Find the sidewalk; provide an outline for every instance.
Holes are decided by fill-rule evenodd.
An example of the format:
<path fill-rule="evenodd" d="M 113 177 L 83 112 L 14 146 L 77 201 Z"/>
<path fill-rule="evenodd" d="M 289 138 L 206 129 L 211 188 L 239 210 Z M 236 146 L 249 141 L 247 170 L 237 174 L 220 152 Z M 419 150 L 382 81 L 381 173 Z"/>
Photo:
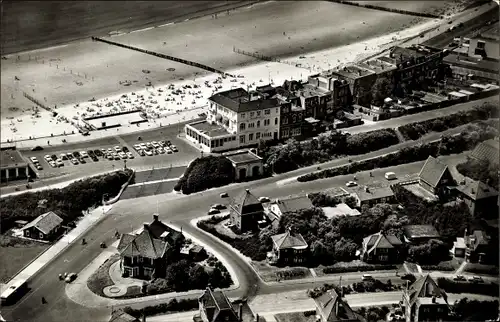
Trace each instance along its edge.
<path fill-rule="evenodd" d="M 103 206 L 96 209 L 82 218 L 82 220 L 77 223 L 76 227 L 58 241 L 30 263 L 15 276 L 5 285 L 6 289 L 14 285 L 17 281 L 24 280 L 29 280 L 62 252 L 81 235 L 94 225 L 98 221 L 105 216 L 107 212 L 111 209 L 111 206 Z"/>

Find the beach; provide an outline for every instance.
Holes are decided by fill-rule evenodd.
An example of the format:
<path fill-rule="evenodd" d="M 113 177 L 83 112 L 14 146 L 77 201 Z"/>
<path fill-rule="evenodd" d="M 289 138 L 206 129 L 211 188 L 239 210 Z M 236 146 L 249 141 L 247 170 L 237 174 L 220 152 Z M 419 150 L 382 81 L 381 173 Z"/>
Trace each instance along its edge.
<path fill-rule="evenodd" d="M 169 124 L 196 117 L 206 102 L 206 98 L 216 89 L 223 90 L 239 86 L 244 88 L 266 84 L 272 81 L 277 86 L 287 79 L 305 79 L 310 74 L 339 65 L 376 52 L 384 45 L 419 32 L 436 21 L 322 1 L 306 2 L 279 2 L 261 3 L 239 9 L 188 21 L 107 37 L 113 41 L 198 62 L 225 71 L 234 71 L 243 79 L 217 81 L 218 76 L 190 66 L 87 39 L 56 47 L 8 56 L 2 62 L 2 129 L 8 129 L 3 135 L 13 140 L 25 139 L 34 134 L 26 132 L 35 127 L 37 136 L 48 136 L 72 133 L 76 129 L 70 122 L 79 123 L 82 114 L 101 113 L 131 109 L 141 99 L 129 99 L 133 91 L 142 91 L 144 108 L 152 111 L 151 116 L 164 117 L 158 123 Z M 263 63 L 257 59 L 233 52 L 234 47 L 247 51 L 289 60 L 295 64 L 302 64 L 301 68 L 279 63 Z M 55 118 L 48 112 L 33 109 L 34 104 L 23 96 L 27 93 L 59 113 Z M 167 93 L 160 99 L 153 97 L 159 94 L 158 89 L 167 92 L 170 84 L 174 84 L 175 91 L 181 87 L 183 97 L 171 102 Z M 200 89 L 195 91 L 183 86 L 193 86 L 198 82 Z M 179 111 L 185 111 L 185 115 L 179 117 Z M 420 26 L 411 32 L 411 26 Z M 356 15 L 356 19 L 345 18 Z M 208 81 L 210 89 L 205 86 Z"/>

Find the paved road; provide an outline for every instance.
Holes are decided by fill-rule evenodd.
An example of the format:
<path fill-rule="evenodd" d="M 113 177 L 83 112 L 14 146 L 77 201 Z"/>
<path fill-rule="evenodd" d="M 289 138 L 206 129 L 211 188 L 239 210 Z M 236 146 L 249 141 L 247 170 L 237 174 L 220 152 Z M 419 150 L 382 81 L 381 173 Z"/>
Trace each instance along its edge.
<path fill-rule="evenodd" d="M 82 237 L 88 241 L 88 245 L 82 247 L 80 238 L 33 279 L 31 286 L 33 290 L 14 306 L 2 309 L 4 314 L 17 320 L 28 321 L 65 321 L 60 315 L 66 312 L 76 312 L 74 316 L 88 316 L 85 308 L 77 305 L 66 298 L 64 291 L 64 285 L 58 281 L 57 274 L 61 272 L 79 272 L 100 252 L 99 243 L 103 240 L 107 245 L 114 240 L 114 234 L 115 230 L 122 232 L 132 231 L 144 222 L 151 220 L 152 214 L 156 209 L 147 209 L 147 205 L 152 207 L 158 203 L 161 219 L 181 227 L 187 232 L 205 243 L 209 244 L 218 252 L 224 255 L 239 277 L 241 289 L 228 294 L 232 296 L 252 295 L 256 293 L 255 284 L 265 292 L 265 288 L 254 271 L 219 241 L 211 236 L 192 227 L 187 223 L 192 219 L 203 215 L 212 203 L 223 202 L 218 196 L 221 191 L 227 191 L 231 197 L 239 194 L 244 187 L 248 187 L 253 190 L 256 195 L 264 195 L 274 198 L 300 193 L 302 191 L 320 191 L 333 186 L 343 186 L 350 176 L 342 176 L 333 178 L 306 183 L 294 183 L 277 188 L 276 178 L 271 178 L 249 183 L 237 184 L 187 196 L 171 194 L 124 200 L 119 201 L 104 219 Z M 422 162 L 404 166 L 394 172 L 417 172 Z M 384 169 L 374 171 L 374 180 L 382 181 Z M 109 312 L 104 309 L 92 309 L 92 314 L 104 316 Z M 367 181 L 369 177 L 368 173 L 362 173 L 358 175 L 360 183 Z M 50 304 L 42 305 L 40 299 L 44 295 Z M 342 159 L 335 162 L 347 164 L 347 159 Z"/>

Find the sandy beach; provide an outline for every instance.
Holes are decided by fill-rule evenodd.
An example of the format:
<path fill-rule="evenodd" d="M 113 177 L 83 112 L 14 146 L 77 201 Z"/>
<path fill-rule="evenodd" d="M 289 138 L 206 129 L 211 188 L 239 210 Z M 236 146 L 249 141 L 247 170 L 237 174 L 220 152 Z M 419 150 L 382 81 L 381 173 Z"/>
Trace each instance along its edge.
<path fill-rule="evenodd" d="M 162 123 L 174 123 L 194 117 L 200 113 L 199 108 L 206 104 L 206 98 L 215 90 L 263 85 L 272 79 L 276 85 L 290 78 L 305 78 L 312 73 L 346 63 L 375 52 L 395 39 L 411 36 L 428 27 L 436 21 L 327 2 L 273 2 L 261 3 L 235 11 L 184 22 L 110 37 L 114 41 L 194 61 L 227 71 L 233 71 L 241 75 L 241 79 L 217 80 L 218 76 L 199 69 L 129 50 L 89 40 L 7 57 L 2 63 L 2 86 L 1 91 L 2 129 L 8 129 L 2 136 L 13 140 L 26 139 L 33 134 L 33 127 L 37 127 L 36 136 L 68 134 L 76 129 L 69 122 L 78 122 L 82 114 L 104 113 L 132 108 L 141 99 L 131 99 L 131 92 L 135 91 L 144 98 L 142 107 L 165 118 Z M 233 46 L 252 52 L 281 57 L 308 68 L 299 68 L 277 63 L 263 63 L 253 58 L 233 52 Z M 33 116 L 33 103 L 22 96 L 27 93 L 59 112 L 58 118 L 39 112 L 40 117 Z M 180 88 L 182 98 L 172 101 L 172 91 Z M 196 84 L 199 90 L 188 89 Z M 177 111 L 187 111 L 181 117 Z M 98 102 L 88 102 L 95 97 Z M 357 19 L 345 19 L 354 15 Z"/>

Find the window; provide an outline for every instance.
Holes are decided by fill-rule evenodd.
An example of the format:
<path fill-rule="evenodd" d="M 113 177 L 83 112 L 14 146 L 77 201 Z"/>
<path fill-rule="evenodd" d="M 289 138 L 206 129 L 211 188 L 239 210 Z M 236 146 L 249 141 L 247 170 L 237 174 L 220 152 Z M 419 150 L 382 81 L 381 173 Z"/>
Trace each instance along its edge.
<path fill-rule="evenodd" d="M 240 130 L 243 130 L 241 131 L 245 130 L 245 123 L 241 123 L 240 126 Z"/>
<path fill-rule="evenodd" d="M 28 238 L 30 236 L 30 232 L 28 228 L 26 231 L 25 229 L 25 233 Z"/>
<path fill-rule="evenodd" d="M 265 119 L 264 122 L 264 126 L 268 126 L 270 124 L 270 120 L 269 119 Z"/>
<path fill-rule="evenodd" d="M 254 112 L 250 112 L 250 118 L 254 117 L 255 113 Z"/>
<path fill-rule="evenodd" d="M 42 239 L 44 239 L 44 235 L 41 231 L 39 234 L 39 238 Z"/>
<path fill-rule="evenodd" d="M 245 118 L 246 114 L 245 116 L 245 113 L 242 113 L 241 116 L 243 118 Z"/>
<path fill-rule="evenodd" d="M 257 132 L 256 135 L 256 140 L 259 140 L 260 138 L 261 133 L 259 132 Z"/>
<path fill-rule="evenodd" d="M 255 124 L 252 122 L 253 123 L 249 123 L 248 128 L 254 128 Z"/>
<path fill-rule="evenodd" d="M 224 137 L 224 142 L 227 142 L 228 140 L 227 136 L 225 139 Z"/>
<path fill-rule="evenodd" d="M 144 262 L 143 261 L 143 257 L 142 256 L 138 257 L 139 264 L 140 263 Z"/>
<path fill-rule="evenodd" d="M 261 127 L 260 126 L 260 121 L 261 120 L 257 121 L 257 128 Z"/>
<path fill-rule="evenodd" d="M 270 113 L 270 109 L 266 109 L 265 111 L 265 115 L 269 115 Z"/>
<path fill-rule="evenodd" d="M 236 136 L 233 136 L 232 139 L 232 141 L 235 141 L 236 140 Z"/>
<path fill-rule="evenodd" d="M 253 133 L 250 133 L 249 136 L 249 141 L 252 141 L 253 139 Z"/>
<path fill-rule="evenodd" d="M 276 113 L 279 113 L 279 108 L 276 108 Z"/>
<path fill-rule="evenodd" d="M 275 118 L 275 125 L 278 125 L 278 118 Z"/>
<path fill-rule="evenodd" d="M 243 144 L 245 143 L 245 135 L 240 135 L 240 143 Z"/>
<path fill-rule="evenodd" d="M 288 117 L 284 117 L 283 120 L 283 124 L 288 124 Z"/>
<path fill-rule="evenodd" d="M 296 121 L 296 115 L 294 115 L 296 114 L 292 115 L 292 122 L 295 123 Z"/>
<path fill-rule="evenodd" d="M 477 47 L 479 49 L 484 49 L 485 47 L 485 42 L 479 41 L 478 40 Z"/>
<path fill-rule="evenodd" d="M 261 111 L 258 111 L 256 112 L 258 117 L 259 116 L 261 115 Z"/>
<path fill-rule="evenodd" d="M 287 129 L 285 130 L 283 130 L 282 133 L 282 137 L 285 138 L 289 137 L 289 130 Z"/>

